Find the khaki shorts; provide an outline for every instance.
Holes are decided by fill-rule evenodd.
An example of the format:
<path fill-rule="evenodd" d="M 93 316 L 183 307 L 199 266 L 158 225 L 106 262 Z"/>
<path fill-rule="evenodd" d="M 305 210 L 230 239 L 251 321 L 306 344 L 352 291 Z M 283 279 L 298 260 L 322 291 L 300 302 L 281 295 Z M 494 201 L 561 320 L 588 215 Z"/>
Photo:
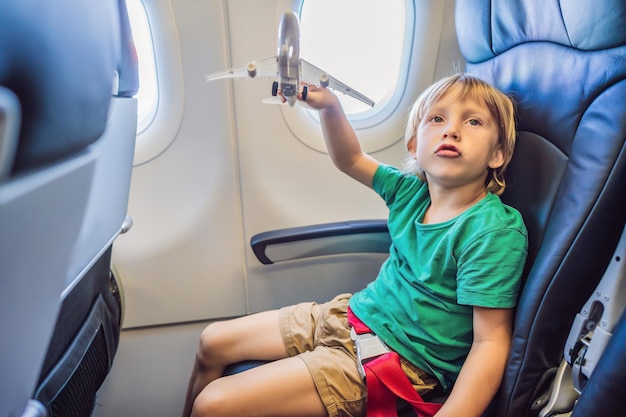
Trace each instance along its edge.
<path fill-rule="evenodd" d="M 329 417 L 365 416 L 367 392 L 365 381 L 361 377 L 357 367 L 353 341 L 350 337 L 350 329 L 347 319 L 347 309 L 351 294 L 341 294 L 325 304 L 303 303 L 281 309 L 279 322 L 282 336 L 289 355 L 300 357 L 309 369 L 319 394 L 328 412 Z M 402 367 L 416 389 L 423 394 L 437 387 L 437 379 L 401 358 Z"/>

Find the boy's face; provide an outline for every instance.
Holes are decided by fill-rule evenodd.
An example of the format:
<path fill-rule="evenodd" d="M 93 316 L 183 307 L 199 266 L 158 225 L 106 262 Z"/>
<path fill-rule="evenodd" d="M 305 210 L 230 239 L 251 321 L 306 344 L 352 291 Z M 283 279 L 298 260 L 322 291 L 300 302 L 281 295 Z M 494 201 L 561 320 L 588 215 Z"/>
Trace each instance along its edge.
<path fill-rule="evenodd" d="M 409 144 L 409 150 L 425 173 L 430 184 L 437 184 L 446 188 L 454 188 L 470 184 L 484 187 L 488 167 L 494 169 L 503 165 L 504 157 L 498 143 L 498 128 L 497 123 L 484 103 L 469 98 L 463 101 L 458 98 L 459 86 L 453 86 L 450 90 L 436 101 L 426 113 L 418 125 L 416 143 Z"/>

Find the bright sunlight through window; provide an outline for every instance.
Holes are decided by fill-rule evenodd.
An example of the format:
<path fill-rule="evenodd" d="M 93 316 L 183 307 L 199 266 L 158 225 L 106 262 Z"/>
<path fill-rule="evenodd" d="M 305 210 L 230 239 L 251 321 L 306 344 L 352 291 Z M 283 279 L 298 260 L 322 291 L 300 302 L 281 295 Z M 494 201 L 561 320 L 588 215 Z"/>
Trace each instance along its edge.
<path fill-rule="evenodd" d="M 140 84 L 139 90 L 136 96 L 138 104 L 138 119 L 137 132 L 138 134 L 145 130 L 152 121 L 156 113 L 158 102 L 158 89 L 152 36 L 146 12 L 142 0 L 127 0 L 127 6 L 134 40 L 138 57 L 139 76 Z"/>
<path fill-rule="evenodd" d="M 304 59 L 327 71 L 335 77 L 380 104 L 391 98 L 397 87 L 404 45 L 406 4 L 404 0 L 304 0 L 301 12 L 301 54 Z M 355 114 L 368 110 L 370 107 L 350 97 L 339 94 L 347 114 Z"/>

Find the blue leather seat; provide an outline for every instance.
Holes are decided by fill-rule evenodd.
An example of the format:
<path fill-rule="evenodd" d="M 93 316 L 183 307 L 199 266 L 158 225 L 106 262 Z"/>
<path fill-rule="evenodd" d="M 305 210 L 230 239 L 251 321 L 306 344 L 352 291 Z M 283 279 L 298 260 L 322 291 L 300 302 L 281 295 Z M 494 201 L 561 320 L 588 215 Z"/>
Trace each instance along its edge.
<path fill-rule="evenodd" d="M 136 128 L 136 100 L 132 97 L 138 90 L 137 64 L 124 0 L 56 0 L 22 0 L 0 2 L 0 304 L 4 309 L 0 322 L 0 386 L 0 416 L 21 416 L 30 398 L 37 395 L 50 416 L 59 415 L 56 387 L 64 385 L 81 367 L 80 361 L 67 361 L 91 345 L 76 338 L 89 322 L 95 333 L 103 333 L 107 350 L 95 362 L 105 361 L 105 375 L 115 352 L 120 314 L 119 302 L 109 288 L 115 283 L 110 276 L 108 258 L 112 241 L 121 231 L 125 221 Z M 93 405 L 94 399 L 80 394 L 74 400 L 87 406 L 71 406 L 74 416 Z M 73 319 L 68 321 L 62 310 L 71 310 Z"/>
<path fill-rule="evenodd" d="M 508 187 L 502 199 L 522 211 L 530 236 L 530 250 L 524 286 L 518 304 L 512 350 L 501 389 L 488 416 L 527 416 L 539 394 L 538 390 L 559 364 L 572 321 L 598 283 L 613 254 L 626 220 L 626 156 L 624 152 L 626 131 L 626 2 L 619 0 L 536 1 L 532 0 L 457 0 L 456 5 L 457 30 L 461 49 L 467 61 L 467 71 L 494 84 L 514 97 L 518 105 L 518 145 L 507 178 Z M 611 415 L 606 413 L 591 414 L 578 410 L 575 415 Z M 626 344 L 622 334 L 621 355 Z M 622 394 L 625 379 L 622 375 Z"/>

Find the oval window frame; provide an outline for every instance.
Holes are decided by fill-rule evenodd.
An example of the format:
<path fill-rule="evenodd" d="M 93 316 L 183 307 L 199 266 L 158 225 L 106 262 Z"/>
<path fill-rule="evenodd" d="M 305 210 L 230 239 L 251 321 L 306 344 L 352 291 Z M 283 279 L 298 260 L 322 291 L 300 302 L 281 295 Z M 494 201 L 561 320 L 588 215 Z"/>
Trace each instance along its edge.
<path fill-rule="evenodd" d="M 133 166 L 139 166 L 149 162 L 156 158 L 168 149 L 176 138 L 181 125 L 184 111 L 184 87 L 182 61 L 177 28 L 173 11 L 169 2 L 161 2 L 140 0 L 143 4 L 151 31 L 153 51 L 155 62 L 157 93 L 157 101 L 152 118 L 138 133 L 136 139 Z M 172 34 L 177 34 L 174 38 Z"/>
<path fill-rule="evenodd" d="M 405 0 L 406 7 L 405 22 L 405 43 L 401 57 L 400 70 L 396 87 L 388 99 L 384 100 L 383 104 L 359 113 L 348 115 L 349 120 L 359 136 L 362 148 L 367 153 L 373 153 L 386 149 L 404 139 L 405 125 L 408 110 L 416 98 L 419 90 L 416 80 L 422 77 L 409 77 L 412 68 L 416 66 L 415 58 L 420 56 L 421 50 L 415 50 L 420 47 L 413 40 L 413 34 L 416 30 L 416 20 L 417 6 L 413 0 Z M 326 148 L 319 124 L 319 118 L 307 108 L 303 106 L 292 108 L 281 106 L 281 112 L 283 119 L 291 132 L 301 143 L 309 148 L 322 153 L 327 153 Z M 299 13 L 305 0 L 280 0 L 277 9 L 277 23 L 285 9 L 291 8 Z"/>

